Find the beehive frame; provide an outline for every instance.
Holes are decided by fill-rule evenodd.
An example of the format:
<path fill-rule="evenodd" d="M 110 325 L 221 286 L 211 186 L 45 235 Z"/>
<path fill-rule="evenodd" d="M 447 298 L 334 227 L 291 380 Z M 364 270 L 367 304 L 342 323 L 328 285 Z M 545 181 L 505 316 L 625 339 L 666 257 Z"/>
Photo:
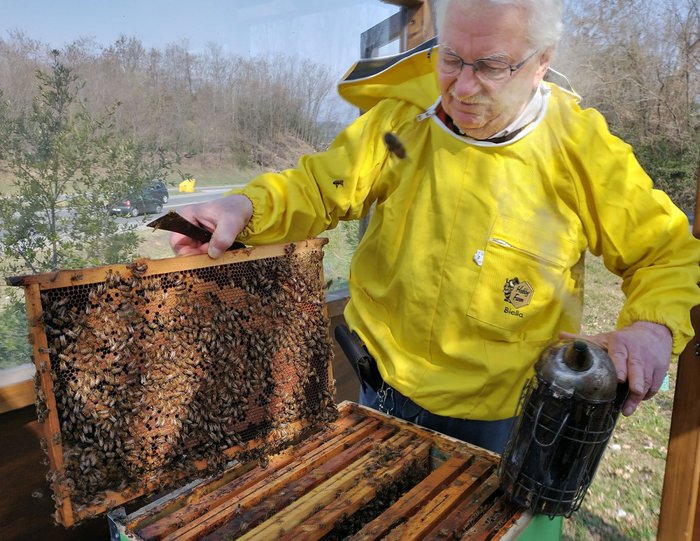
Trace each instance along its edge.
<path fill-rule="evenodd" d="M 219 471 L 232 459 L 266 461 L 268 454 L 298 439 L 304 431 L 334 418 L 331 350 L 323 284 L 322 249 L 324 238 L 304 242 L 231 251 L 214 261 L 206 255 L 139 261 L 135 263 L 12 278 L 7 283 L 24 286 L 36 374 L 37 408 L 47 454 L 58 522 L 67 526 L 140 496 L 206 472 Z"/>
<path fill-rule="evenodd" d="M 121 508 L 109 514 L 111 538 L 124 541 L 176 540 L 181 541 L 248 539 L 319 540 L 384 540 L 461 539 L 498 541 L 515 540 L 530 524 L 531 516 L 510 502 L 501 489 L 496 471 L 498 455 L 350 402 L 339 404 L 339 418 L 326 426 L 325 430 L 311 435 L 298 444 L 272 456 L 267 467 L 241 465 L 226 471 L 223 475 L 184 487 L 128 515 Z"/>

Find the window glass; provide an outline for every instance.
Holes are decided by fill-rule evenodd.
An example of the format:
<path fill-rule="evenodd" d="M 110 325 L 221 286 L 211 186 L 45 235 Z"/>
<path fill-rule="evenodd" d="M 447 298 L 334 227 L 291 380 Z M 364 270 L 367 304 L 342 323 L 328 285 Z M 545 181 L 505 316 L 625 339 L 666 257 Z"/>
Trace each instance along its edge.
<path fill-rule="evenodd" d="M 49 74 L 57 62 L 68 68 L 78 83 L 77 98 L 95 118 L 118 102 L 113 119 L 116 129 L 143 142 L 147 149 L 164 150 L 170 165 L 162 174 L 142 175 L 137 185 L 113 194 L 104 203 L 105 217 L 119 225 L 131 224 L 140 241 L 134 256 L 160 258 L 172 255 L 165 236 L 155 235 L 144 225 L 158 209 L 175 210 L 180 206 L 218 196 L 262 172 L 292 167 L 303 153 L 323 150 L 342 127 L 358 116 L 358 111 L 337 97 L 336 84 L 360 55 L 360 35 L 397 12 L 400 8 L 375 0 L 305 0 L 297 3 L 284 0 L 205 0 L 193 3 L 176 0 L 124 0 L 96 5 L 88 0 L 76 0 L 66 4 L 40 0 L 33 3 L 14 2 L 5 7 L 0 25 L 0 88 L 13 116 L 29 110 L 40 87 L 36 69 Z M 2 285 L 0 289 L 0 386 L 12 383 L 25 372 L 7 369 L 24 364 L 31 369 L 31 353 L 27 339 L 27 325 L 21 289 Z M 358 223 L 345 223 L 324 235 L 330 238 L 325 254 L 328 290 L 343 291 L 350 261 L 358 236 Z M 18 253 L 3 258 L 3 277 L 51 270 L 41 264 L 29 266 Z M 21 198 L 20 180 L 10 166 L 0 168 L 0 198 Z M 143 193 L 155 178 L 164 178 L 168 191 L 157 192 L 158 205 L 142 205 L 138 197 L 124 197 L 123 193 Z M 56 204 L 59 216 L 70 217 L 80 191 L 73 182 L 74 190 L 60 196 Z M 61 269 L 95 266 L 88 254 L 79 254 Z M 376 53 L 382 56 L 398 52 L 397 42 L 382 46 Z M 0 242 L 9 238 L 8 227 L 1 227 Z M 123 264 L 132 260 L 115 258 Z"/>

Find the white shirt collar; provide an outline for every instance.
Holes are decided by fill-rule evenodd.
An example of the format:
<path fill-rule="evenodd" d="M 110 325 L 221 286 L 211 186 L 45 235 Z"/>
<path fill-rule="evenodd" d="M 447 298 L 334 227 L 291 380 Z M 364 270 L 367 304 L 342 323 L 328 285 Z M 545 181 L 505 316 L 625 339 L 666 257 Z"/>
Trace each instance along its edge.
<path fill-rule="evenodd" d="M 505 128 L 489 137 L 489 139 L 497 138 L 506 136 L 511 133 L 522 128 L 537 119 L 539 115 L 546 103 L 546 99 L 551 91 L 549 87 L 541 81 L 529 103 L 525 106 L 521 113 Z"/>
<path fill-rule="evenodd" d="M 415 116 L 419 122 L 431 117 L 444 131 L 469 143 L 478 146 L 498 146 L 514 142 L 524 137 L 533 130 L 545 115 L 551 91 L 542 81 L 530 101 L 514 121 L 508 126 L 486 140 L 478 140 L 465 135 L 459 135 L 440 120 L 436 112 L 442 101 L 442 96 L 438 96 L 435 103 L 422 113 Z M 491 139 L 500 138 L 509 134 L 513 134 L 512 138 L 502 142 L 495 142 Z"/>

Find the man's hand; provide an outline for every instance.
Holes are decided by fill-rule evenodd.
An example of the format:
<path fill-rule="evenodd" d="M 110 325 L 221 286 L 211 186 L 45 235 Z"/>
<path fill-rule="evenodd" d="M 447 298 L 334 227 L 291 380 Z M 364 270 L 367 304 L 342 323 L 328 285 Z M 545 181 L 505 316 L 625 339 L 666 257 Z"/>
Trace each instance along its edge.
<path fill-rule="evenodd" d="M 663 325 L 643 321 L 639 321 L 617 331 L 581 337 L 597 344 L 607 350 L 615 366 L 618 382 L 628 381 L 630 392 L 622 408 L 623 415 L 628 416 L 634 412 L 641 401 L 651 398 L 658 392 L 669 366 L 672 349 L 672 335 L 668 328 Z M 561 332 L 559 338 L 576 338 L 576 335 Z"/>
<path fill-rule="evenodd" d="M 187 206 L 178 211 L 180 215 L 189 221 L 212 232 L 212 237 L 208 243 L 202 243 L 180 234 L 173 233 L 170 240 L 171 246 L 177 255 L 184 255 L 208 253 L 210 257 L 217 258 L 230 247 L 249 222 L 253 211 L 252 204 L 247 197 L 239 195 L 231 195 L 209 202 Z"/>

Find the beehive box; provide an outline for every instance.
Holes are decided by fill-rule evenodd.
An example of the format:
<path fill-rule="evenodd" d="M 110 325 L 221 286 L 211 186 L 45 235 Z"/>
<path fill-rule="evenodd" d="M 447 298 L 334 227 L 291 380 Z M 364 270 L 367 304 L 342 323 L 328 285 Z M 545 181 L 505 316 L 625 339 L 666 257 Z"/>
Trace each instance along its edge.
<path fill-rule="evenodd" d="M 66 527 L 140 496 L 222 469 L 232 459 L 264 462 L 270 453 L 298 439 L 303 432 L 333 419 L 336 414 L 330 370 L 331 351 L 322 272 L 323 239 L 228 252 L 215 261 L 200 255 L 7 279 L 10 284 L 24 286 L 36 375 L 37 409 L 50 469 L 50 479 L 56 506 L 56 520 Z"/>
<path fill-rule="evenodd" d="M 500 489 L 496 473 L 497 455 L 349 402 L 340 405 L 340 417 L 303 441 L 271 457 L 267 464 L 243 463 L 234 466 L 219 477 L 192 484 L 129 515 L 119 511 L 110 515 L 111 536 L 115 541 L 140 540 L 322 540 L 343 539 L 362 540 L 385 539 L 389 540 L 442 539 L 501 540 L 517 539 L 529 525 L 530 517 L 511 505 Z"/>
<path fill-rule="evenodd" d="M 339 416 L 333 400 L 330 342 L 322 272 L 322 239 L 298 243 L 232 251 L 215 261 L 203 255 L 15 278 L 9 283 L 24 286 L 36 368 L 37 407 L 49 461 L 57 521 L 67 526 L 109 510 L 113 539 L 396 539 L 453 538 L 494 540 L 516 538 L 530 518 L 508 504 L 496 478 L 497 455 L 350 403 L 343 403 Z M 128 516 L 118 507 L 140 496 L 166 494 Z"/>

